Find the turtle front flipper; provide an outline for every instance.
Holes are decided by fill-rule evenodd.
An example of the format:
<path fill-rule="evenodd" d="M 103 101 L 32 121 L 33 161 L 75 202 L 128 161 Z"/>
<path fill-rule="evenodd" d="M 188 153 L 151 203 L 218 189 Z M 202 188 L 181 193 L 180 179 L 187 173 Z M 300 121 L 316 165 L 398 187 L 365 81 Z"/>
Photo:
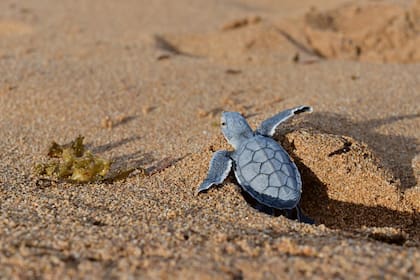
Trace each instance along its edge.
<path fill-rule="evenodd" d="M 260 126 L 257 128 L 256 132 L 261 135 L 268 136 L 273 136 L 275 132 L 276 127 L 283 122 L 292 117 L 295 115 L 305 112 L 312 112 L 312 107 L 308 106 L 300 106 L 294 108 L 283 111 L 272 117 L 262 122 Z"/>
<path fill-rule="evenodd" d="M 230 157 L 230 152 L 226 151 L 217 151 L 213 156 L 210 162 L 210 165 L 207 177 L 203 182 L 198 188 L 197 194 L 208 189 L 215 184 L 221 184 L 225 179 L 228 175 L 232 167 L 232 160 Z"/>

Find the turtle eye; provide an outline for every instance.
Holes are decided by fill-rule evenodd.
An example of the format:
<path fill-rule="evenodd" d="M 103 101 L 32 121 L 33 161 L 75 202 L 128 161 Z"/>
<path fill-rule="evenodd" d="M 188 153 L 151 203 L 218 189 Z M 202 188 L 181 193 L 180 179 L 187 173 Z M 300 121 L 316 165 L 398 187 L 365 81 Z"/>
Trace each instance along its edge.
<path fill-rule="evenodd" d="M 224 126 L 226 125 L 226 122 L 222 121 L 224 122 L 221 122 L 221 125 Z"/>

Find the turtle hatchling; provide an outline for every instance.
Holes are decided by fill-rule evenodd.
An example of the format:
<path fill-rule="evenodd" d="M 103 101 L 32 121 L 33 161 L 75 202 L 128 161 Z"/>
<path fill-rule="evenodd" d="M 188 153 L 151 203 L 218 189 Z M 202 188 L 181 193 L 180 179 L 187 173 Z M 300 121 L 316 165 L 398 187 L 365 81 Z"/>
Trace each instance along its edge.
<path fill-rule="evenodd" d="M 263 122 L 254 132 L 243 116 L 236 112 L 223 112 L 221 119 L 221 129 L 226 139 L 235 151 L 216 151 L 211 160 L 208 175 L 198 189 L 198 193 L 204 191 L 217 184 L 221 184 L 226 178 L 232 169 L 238 182 L 244 191 L 263 206 L 276 209 L 284 210 L 288 213 L 296 208 L 296 216 L 299 221 L 311 223 L 311 219 L 304 216 L 298 205 L 301 197 L 302 185 L 300 173 L 288 154 L 276 141 L 271 138 L 274 134 L 277 126 L 291 117 L 304 112 L 312 112 L 312 108 L 308 106 L 300 106 L 281 112 Z"/>

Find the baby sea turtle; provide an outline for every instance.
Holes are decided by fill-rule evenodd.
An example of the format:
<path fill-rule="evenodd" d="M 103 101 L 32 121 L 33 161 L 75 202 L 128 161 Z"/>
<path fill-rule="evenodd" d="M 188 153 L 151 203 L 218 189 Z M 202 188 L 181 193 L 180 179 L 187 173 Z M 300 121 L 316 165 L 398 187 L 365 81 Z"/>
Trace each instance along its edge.
<path fill-rule="evenodd" d="M 260 126 L 253 132 L 251 128 L 243 116 L 236 112 L 223 112 L 221 119 L 221 128 L 224 135 L 227 140 L 233 147 L 235 151 L 217 151 L 212 157 L 207 177 L 199 187 L 197 192 L 199 193 L 208 189 L 213 185 L 222 183 L 228 175 L 232 167 L 238 182 L 244 190 L 254 199 L 259 203 L 267 207 L 289 211 L 296 208 L 297 218 L 299 221 L 310 222 L 311 220 L 303 215 L 298 205 L 301 196 L 302 188 L 301 176 L 296 166 L 287 153 L 276 141 L 271 138 L 275 132 L 276 127 L 281 123 L 293 116 L 305 112 L 312 112 L 312 108 L 308 106 L 300 106 L 282 112 L 262 122 Z"/>

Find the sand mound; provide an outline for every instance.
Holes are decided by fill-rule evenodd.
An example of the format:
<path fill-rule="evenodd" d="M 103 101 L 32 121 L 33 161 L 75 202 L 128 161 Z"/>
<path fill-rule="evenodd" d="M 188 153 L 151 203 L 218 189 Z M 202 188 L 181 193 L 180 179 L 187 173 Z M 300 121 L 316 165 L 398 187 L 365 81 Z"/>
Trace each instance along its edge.
<path fill-rule="evenodd" d="M 373 238 L 390 243 L 419 242 L 420 231 L 415 226 L 420 220 L 418 204 L 420 193 L 415 188 L 403 191 L 395 181 L 391 172 L 382 166 L 381 161 L 367 144 L 348 136 L 330 134 L 304 127 L 298 128 L 290 126 L 280 130 L 277 138 L 293 157 L 302 175 L 303 185 L 302 207 L 307 215 L 315 219 L 317 224 L 323 224 L 330 228 L 348 231 L 365 232 L 368 236 L 372 232 L 383 231 L 390 235 L 390 238 L 383 237 L 385 233 L 376 235 L 372 233 Z M 241 195 L 235 179 L 232 175 L 222 187 L 216 187 L 207 194 L 202 195 L 198 200 L 206 199 L 209 207 L 221 211 L 233 211 L 239 203 L 243 212 L 249 205 L 245 206 L 245 200 Z M 204 149 L 202 155 L 192 155 L 180 174 L 196 168 L 202 176 L 196 174 L 183 181 L 189 186 L 198 186 L 207 169 L 209 161 L 213 152 L 220 149 L 229 149 L 222 136 L 218 136 L 209 146 Z M 234 188 L 225 186 L 234 184 Z"/>
<path fill-rule="evenodd" d="M 298 60 L 312 63 L 321 57 L 329 58 L 377 62 L 414 63 L 420 61 L 420 52 L 418 47 L 420 43 L 420 0 L 407 7 L 393 3 L 381 2 L 354 3 L 344 5 L 330 11 L 319 11 L 313 7 L 304 17 L 297 20 L 291 19 L 280 22 L 274 22 L 255 16 L 240 18 L 223 24 L 220 29 L 213 32 L 197 34 L 169 34 L 162 37 L 170 48 L 178 53 L 198 57 L 205 57 L 220 63 L 247 63 L 266 64 L 290 62 Z"/>
<path fill-rule="evenodd" d="M 204 57 L 220 63 L 235 63 L 239 64 L 244 63 L 254 63 L 263 64 L 272 62 L 271 54 L 277 54 L 275 62 L 291 61 L 291 56 L 287 54 L 290 47 L 285 39 L 277 28 L 269 23 L 256 20 L 253 21 L 244 19 L 226 23 L 220 29 L 213 32 L 200 34 L 171 34 L 163 37 L 166 41 L 181 53 L 192 56 L 199 57 Z"/>
<path fill-rule="evenodd" d="M 345 230 L 359 228 L 363 226 L 408 228 L 408 231 L 413 224 L 414 214 L 412 204 L 404 199 L 404 194 L 393 181 L 392 174 L 380 166 L 380 162 L 366 144 L 349 137 L 303 130 L 299 130 L 286 135 L 283 141 L 284 145 L 292 152 L 302 173 L 304 183 L 303 206 L 307 213 L 321 223 L 333 228 L 339 228 Z"/>
<path fill-rule="evenodd" d="M 408 8 L 392 3 L 374 1 L 361 4 L 348 4 L 333 10 L 322 12 L 314 8 L 305 15 L 305 33 L 310 46 L 323 57 L 376 62 L 387 62 L 412 63 L 420 61 L 420 35 L 420 1 L 416 1 L 413 5 Z"/>

